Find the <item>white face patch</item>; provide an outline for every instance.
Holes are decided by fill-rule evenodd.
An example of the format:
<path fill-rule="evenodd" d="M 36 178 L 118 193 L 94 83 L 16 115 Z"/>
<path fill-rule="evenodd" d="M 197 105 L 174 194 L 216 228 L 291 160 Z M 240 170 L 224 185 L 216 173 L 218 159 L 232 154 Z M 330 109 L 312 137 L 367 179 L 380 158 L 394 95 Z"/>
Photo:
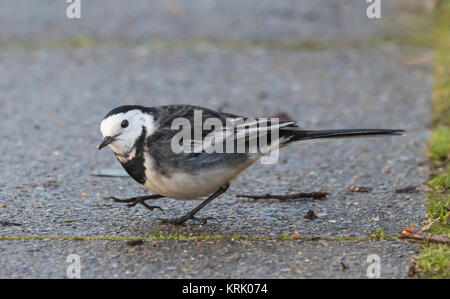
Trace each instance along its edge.
<path fill-rule="evenodd" d="M 152 116 L 136 109 L 127 112 L 112 115 L 102 121 L 100 128 L 103 137 L 109 136 L 110 137 L 115 136 L 115 140 L 109 144 L 110 148 L 117 154 L 121 156 L 125 156 L 129 159 L 133 158 L 135 154 L 134 147 L 133 149 L 135 143 L 142 134 L 143 126 L 146 130 L 146 136 L 150 136 L 156 129 L 154 121 Z M 124 120 L 128 120 L 128 126 L 123 129 L 121 125 Z"/>

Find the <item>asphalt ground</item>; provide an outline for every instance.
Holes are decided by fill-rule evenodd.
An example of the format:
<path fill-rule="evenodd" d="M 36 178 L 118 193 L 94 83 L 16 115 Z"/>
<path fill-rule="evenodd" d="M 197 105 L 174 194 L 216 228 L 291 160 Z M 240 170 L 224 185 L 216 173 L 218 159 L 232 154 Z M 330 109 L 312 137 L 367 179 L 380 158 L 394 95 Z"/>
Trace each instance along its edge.
<path fill-rule="evenodd" d="M 402 30 L 401 26 L 390 28 L 389 23 L 398 8 L 390 2 L 385 19 L 368 20 L 363 5 L 354 1 L 325 1 L 313 6 L 310 1 L 276 1 L 210 4 L 200 1 L 188 6 L 180 2 L 156 2 L 147 7 L 141 2 L 112 1 L 110 5 L 91 0 L 82 10 L 82 20 L 67 20 L 63 3 L 55 5 L 49 1 L 17 1 L 17 5 L 3 4 L 0 14 L 0 118 L 4 121 L 0 132 L 0 220 L 18 225 L 0 225 L 0 277 L 65 277 L 65 257 L 70 253 L 80 255 L 83 268 L 82 277 L 226 277 L 230 278 L 366 277 L 366 258 L 371 253 L 381 257 L 382 277 L 404 277 L 406 265 L 421 244 L 399 241 L 355 241 L 355 237 L 364 238 L 374 230 L 381 229 L 388 235 L 397 235 L 408 224 L 419 225 L 425 218 L 424 193 L 427 174 L 425 147 L 432 77 L 426 58 L 429 53 L 426 49 L 372 40 Z M 148 193 L 130 178 L 109 178 L 90 176 L 93 170 L 121 167 L 109 150 L 97 151 L 96 147 L 101 140 L 99 125 L 102 118 L 112 107 L 132 103 L 149 106 L 182 103 L 197 104 L 228 112 L 252 116 L 268 116 L 284 113 L 307 129 L 364 128 L 399 128 L 407 130 L 408 136 L 301 143 L 281 150 L 279 163 L 272 165 L 254 164 L 235 181 L 227 193 L 207 206 L 199 215 L 215 217 L 208 224 L 179 227 L 160 224 L 158 219 L 181 215 L 199 203 L 163 199 L 153 202 L 165 210 L 150 212 L 139 206 L 131 208 L 104 200 L 104 196 L 129 197 Z M 331 194 L 323 200 L 253 200 L 238 198 L 238 194 L 284 194 L 325 190 Z M 224 240 L 208 241 L 159 240 L 132 247 L 126 245 L 126 237 L 152 237 L 156 232 L 161 235 L 208 236 Z M 98 236 L 117 240 L 28 240 L 44 236 L 69 237 Z M 279 241 L 281 234 L 293 235 L 295 231 L 302 237 L 316 240 Z M 360 193 L 349 191 L 350 186 L 371 187 L 371 192 Z M 416 192 L 399 194 L 394 190 L 417 185 Z M 319 217 L 311 221 L 302 216 L 312 209 Z M 294 46 L 284 47 L 272 40 L 291 40 Z M 232 236 L 238 236 L 242 241 L 225 241 Z M 350 265 L 348 269 L 342 269 L 341 261 Z M 255 237 L 271 239 L 255 241 Z M 342 45 L 335 41 L 350 41 Z"/>

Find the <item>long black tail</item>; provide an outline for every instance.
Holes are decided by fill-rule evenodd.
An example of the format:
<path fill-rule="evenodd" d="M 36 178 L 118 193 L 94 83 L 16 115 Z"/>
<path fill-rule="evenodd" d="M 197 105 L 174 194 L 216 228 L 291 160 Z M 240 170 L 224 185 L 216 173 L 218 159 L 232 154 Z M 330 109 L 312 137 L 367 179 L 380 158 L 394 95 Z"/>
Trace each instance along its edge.
<path fill-rule="evenodd" d="M 404 135 L 405 131 L 396 129 L 350 129 L 328 130 L 322 130 L 312 131 L 300 130 L 286 129 L 288 130 L 280 129 L 280 135 L 283 136 L 288 137 L 292 136 L 288 142 L 303 140 L 317 139 L 338 138 L 363 137 L 380 136 Z"/>

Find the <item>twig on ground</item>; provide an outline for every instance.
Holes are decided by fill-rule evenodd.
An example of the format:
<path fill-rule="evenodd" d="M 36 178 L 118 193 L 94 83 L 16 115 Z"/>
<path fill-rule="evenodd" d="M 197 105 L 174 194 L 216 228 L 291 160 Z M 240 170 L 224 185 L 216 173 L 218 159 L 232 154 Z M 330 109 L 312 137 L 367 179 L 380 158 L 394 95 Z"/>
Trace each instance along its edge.
<path fill-rule="evenodd" d="M 409 225 L 411 226 L 406 227 L 404 231 L 401 234 L 401 238 L 413 239 L 417 240 L 433 242 L 435 243 L 450 244 L 450 237 L 448 237 L 444 235 L 436 235 L 428 233 L 416 232 L 415 231 L 416 227 L 413 225 Z"/>
<path fill-rule="evenodd" d="M 310 193 L 298 193 L 282 195 L 275 195 L 267 193 L 262 195 L 252 195 L 238 194 L 237 197 L 255 199 L 278 199 L 282 201 L 284 200 L 295 199 L 306 198 L 321 199 L 326 197 L 330 193 L 326 192 L 312 192 Z"/>
<path fill-rule="evenodd" d="M 22 225 L 18 223 L 14 223 L 6 221 L 0 221 L 0 225 L 5 226 L 20 226 Z"/>
<path fill-rule="evenodd" d="M 395 193 L 416 193 L 418 192 L 417 188 L 421 185 L 412 185 L 410 186 L 409 186 L 401 188 L 395 189 Z"/>

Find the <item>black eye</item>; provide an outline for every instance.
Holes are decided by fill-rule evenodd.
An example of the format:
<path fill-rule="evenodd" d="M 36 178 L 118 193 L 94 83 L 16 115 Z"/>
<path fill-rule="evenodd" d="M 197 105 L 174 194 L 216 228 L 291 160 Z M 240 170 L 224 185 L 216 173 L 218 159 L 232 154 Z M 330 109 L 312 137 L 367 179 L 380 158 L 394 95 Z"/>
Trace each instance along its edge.
<path fill-rule="evenodd" d="M 123 128 L 126 128 L 127 127 L 129 123 L 128 124 L 128 120 L 123 120 L 121 124 L 122 129 Z"/>

